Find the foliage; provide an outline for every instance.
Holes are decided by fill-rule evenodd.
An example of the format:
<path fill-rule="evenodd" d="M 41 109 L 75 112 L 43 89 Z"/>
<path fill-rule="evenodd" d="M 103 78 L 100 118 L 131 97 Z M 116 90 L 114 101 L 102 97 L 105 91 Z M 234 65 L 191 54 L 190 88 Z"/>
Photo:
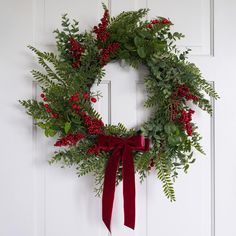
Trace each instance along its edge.
<path fill-rule="evenodd" d="M 105 73 L 104 66 L 111 61 L 125 60 L 128 64 L 136 68 L 141 64 L 148 68 L 149 73 L 145 78 L 145 84 L 148 95 L 145 105 L 152 113 L 149 120 L 140 127 L 141 133 L 150 139 L 152 146 L 149 152 L 136 152 L 134 156 L 136 171 L 140 175 L 140 179 L 144 180 L 152 169 L 156 171 L 158 178 L 162 181 L 165 194 L 171 201 L 175 199 L 173 187 L 173 182 L 178 175 L 178 171 L 182 169 L 186 172 L 190 164 L 194 162 L 193 153 L 193 148 L 204 154 L 203 150 L 199 142 L 201 138 L 197 131 L 197 127 L 191 120 L 192 111 L 189 107 L 191 102 L 211 115 L 212 109 L 210 102 L 205 95 L 217 99 L 218 95 L 202 76 L 200 70 L 193 64 L 186 60 L 189 49 L 181 53 L 176 47 L 175 42 L 184 36 L 180 33 L 171 31 L 172 22 L 162 17 L 158 17 L 150 22 L 142 19 L 148 14 L 147 8 L 136 11 L 124 12 L 111 19 L 108 12 L 104 7 L 105 12 L 100 24 L 88 32 L 80 33 L 77 21 L 70 22 L 66 14 L 62 18 L 62 30 L 55 30 L 57 47 L 59 54 L 42 52 L 32 46 L 28 46 L 36 55 L 44 71 L 32 70 L 32 75 L 42 90 L 42 101 L 34 100 L 28 100 L 20 101 L 30 115 L 36 120 L 36 124 L 44 130 L 46 136 L 52 136 L 57 135 L 59 138 L 55 146 L 66 146 L 57 151 L 49 163 L 61 162 L 63 166 L 75 166 L 79 177 L 91 172 L 95 175 L 97 195 L 101 191 L 106 163 L 110 153 L 100 152 L 96 148 L 96 140 L 100 133 L 123 137 L 128 137 L 137 133 L 134 129 L 128 130 L 123 124 L 113 125 L 104 125 L 99 114 L 94 109 L 90 102 L 99 99 L 99 94 L 94 94 L 89 91 L 94 82 L 99 84 Z M 122 179 L 122 166 L 120 165 L 117 177 L 117 185 Z"/>

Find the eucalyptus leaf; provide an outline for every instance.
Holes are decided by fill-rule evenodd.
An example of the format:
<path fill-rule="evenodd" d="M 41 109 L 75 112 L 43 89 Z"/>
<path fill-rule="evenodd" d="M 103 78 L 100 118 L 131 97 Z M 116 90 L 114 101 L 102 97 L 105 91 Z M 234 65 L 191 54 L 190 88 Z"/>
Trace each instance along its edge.
<path fill-rule="evenodd" d="M 138 55 L 142 58 L 145 58 L 146 57 L 146 53 L 144 47 L 139 47 L 137 50 Z"/>
<path fill-rule="evenodd" d="M 136 36 L 134 39 L 134 43 L 136 47 L 140 47 L 142 45 L 143 41 L 140 37 Z"/>

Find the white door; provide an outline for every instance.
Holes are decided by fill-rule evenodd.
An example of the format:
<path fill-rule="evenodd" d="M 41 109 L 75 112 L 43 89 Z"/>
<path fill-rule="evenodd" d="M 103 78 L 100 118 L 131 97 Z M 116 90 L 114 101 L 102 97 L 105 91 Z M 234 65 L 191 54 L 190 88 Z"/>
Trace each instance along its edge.
<path fill-rule="evenodd" d="M 109 235 L 101 219 L 101 200 L 93 196 L 93 176 L 87 176 L 77 179 L 74 169 L 62 169 L 57 166 L 50 166 L 46 163 L 52 151 L 50 147 L 51 141 L 43 137 L 42 133 L 33 126 L 32 121 L 18 104 L 17 100 L 37 95 L 37 90 L 30 77 L 29 72 L 36 65 L 36 61 L 26 47 L 29 43 L 41 49 L 56 50 L 52 31 L 60 25 L 60 16 L 64 13 L 79 20 L 81 30 L 87 29 L 98 23 L 102 15 L 101 2 L 96 0 L 0 0 L 0 113 L 0 219 L 0 236 L 100 236 Z M 153 172 L 141 186 L 136 178 L 137 195 L 136 208 L 136 230 L 132 231 L 123 225 L 122 185 L 117 188 L 112 221 L 112 236 L 236 236 L 236 230 L 234 226 L 236 207 L 236 188 L 234 182 L 236 178 L 236 162 L 234 149 L 236 126 L 234 122 L 236 118 L 235 104 L 236 96 L 235 68 L 236 64 L 236 36 L 235 21 L 236 1 L 229 0 L 111 0 L 108 4 L 113 16 L 124 10 L 130 10 L 147 7 L 151 9 L 148 18 L 159 15 L 169 17 L 175 24 L 175 30 L 185 33 L 186 37 L 178 46 L 192 49 L 189 60 L 196 63 L 202 71 L 203 75 L 216 89 L 222 98 L 215 103 L 211 101 L 215 112 L 211 118 L 203 112 L 198 112 L 195 117 L 199 124 L 200 132 L 203 136 L 203 145 L 207 155 L 204 157 L 196 153 L 196 162 L 190 169 L 188 175 L 181 175 L 175 184 L 177 203 L 171 203 L 164 197 L 160 183 Z M 97 106 L 98 111 L 102 113 L 105 122 L 117 124 L 122 121 L 129 127 L 138 126 L 146 117 L 146 113 L 141 107 L 144 95 L 142 78 L 145 71 L 141 69 L 137 71 L 122 64 L 108 64 L 106 76 L 98 89 L 103 92 L 103 97 Z"/>

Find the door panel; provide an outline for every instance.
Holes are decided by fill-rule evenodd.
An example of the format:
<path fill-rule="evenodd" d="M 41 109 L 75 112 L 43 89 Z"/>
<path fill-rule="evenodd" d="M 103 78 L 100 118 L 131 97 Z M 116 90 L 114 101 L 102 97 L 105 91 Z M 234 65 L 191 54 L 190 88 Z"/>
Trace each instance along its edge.
<path fill-rule="evenodd" d="M 80 0 L 34 0 L 10 1 L 0 0 L 0 22 L 1 28 L 0 51 L 0 106 L 1 110 L 0 123 L 2 134 L 0 138 L 1 149 L 0 164 L 0 236 L 40 236 L 109 235 L 101 219 L 101 199 L 94 196 L 94 187 L 93 176 L 89 175 L 78 179 L 75 170 L 69 168 L 61 169 L 59 165 L 49 166 L 47 162 L 53 151 L 53 141 L 44 137 L 40 130 L 36 129 L 32 121 L 23 111 L 17 103 L 17 99 L 36 97 L 39 91 L 35 84 L 32 84 L 29 72 L 33 67 L 37 67 L 35 59 L 25 46 L 31 44 L 43 50 L 55 50 L 53 30 L 60 26 L 60 16 L 65 13 L 80 21 L 80 30 L 92 28 L 99 20 L 103 13 L 101 1 L 91 0 L 84 1 Z M 236 99 L 235 86 L 235 71 L 236 33 L 234 28 L 236 2 L 232 0 L 164 0 L 135 0 L 131 1 L 117 0 L 109 0 L 108 5 L 112 15 L 117 15 L 120 11 L 150 7 L 149 19 L 158 15 L 170 18 L 175 24 L 173 30 L 183 32 L 187 37 L 177 45 L 182 49 L 187 47 L 192 49 L 189 60 L 197 64 L 200 68 L 204 77 L 214 86 L 221 96 L 221 100 L 215 104 L 213 100 L 214 115 L 210 117 L 203 112 L 197 112 L 194 117 L 199 125 L 199 130 L 203 137 L 202 143 L 206 153 L 206 157 L 195 153 L 196 161 L 189 171 L 188 175 L 181 174 L 175 185 L 177 203 L 170 203 L 162 193 L 161 184 L 153 172 L 141 186 L 136 175 L 136 230 L 133 231 L 123 226 L 123 212 L 122 183 L 116 190 L 112 224 L 112 236 L 173 236 L 232 236 L 236 235 L 234 220 L 236 188 L 234 183 L 236 162 L 233 148 L 235 144 L 234 138 L 236 114 L 233 103 Z M 103 96 L 95 106 L 102 116 L 105 123 L 116 124 L 121 121 L 128 127 L 138 128 L 141 123 L 148 118 L 149 112 L 142 107 L 145 96 L 143 78 L 147 71 L 142 67 L 136 71 L 123 63 L 110 63 L 106 68 L 106 75 L 100 85 L 92 88 L 102 92 Z"/>

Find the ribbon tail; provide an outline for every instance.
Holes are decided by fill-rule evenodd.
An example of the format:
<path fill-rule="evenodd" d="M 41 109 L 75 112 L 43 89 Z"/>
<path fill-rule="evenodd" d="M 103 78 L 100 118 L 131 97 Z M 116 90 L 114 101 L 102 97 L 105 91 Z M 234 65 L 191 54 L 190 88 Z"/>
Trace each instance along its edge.
<path fill-rule="evenodd" d="M 130 147 L 126 146 L 123 153 L 122 157 L 123 169 L 122 168 L 123 174 L 122 172 L 123 178 L 123 187 L 124 207 L 124 225 L 132 229 L 136 228 L 135 227 L 135 174 L 133 158 L 132 154 L 132 150 Z"/>
<path fill-rule="evenodd" d="M 103 221 L 109 231 L 111 232 L 111 222 L 113 206 L 115 192 L 116 180 L 116 176 L 119 164 L 120 158 L 120 154 L 121 154 L 119 149 L 115 149 L 112 154 L 112 156 L 108 159 L 107 166 L 105 171 L 104 182 L 103 192 L 102 199 L 102 215 Z"/>

